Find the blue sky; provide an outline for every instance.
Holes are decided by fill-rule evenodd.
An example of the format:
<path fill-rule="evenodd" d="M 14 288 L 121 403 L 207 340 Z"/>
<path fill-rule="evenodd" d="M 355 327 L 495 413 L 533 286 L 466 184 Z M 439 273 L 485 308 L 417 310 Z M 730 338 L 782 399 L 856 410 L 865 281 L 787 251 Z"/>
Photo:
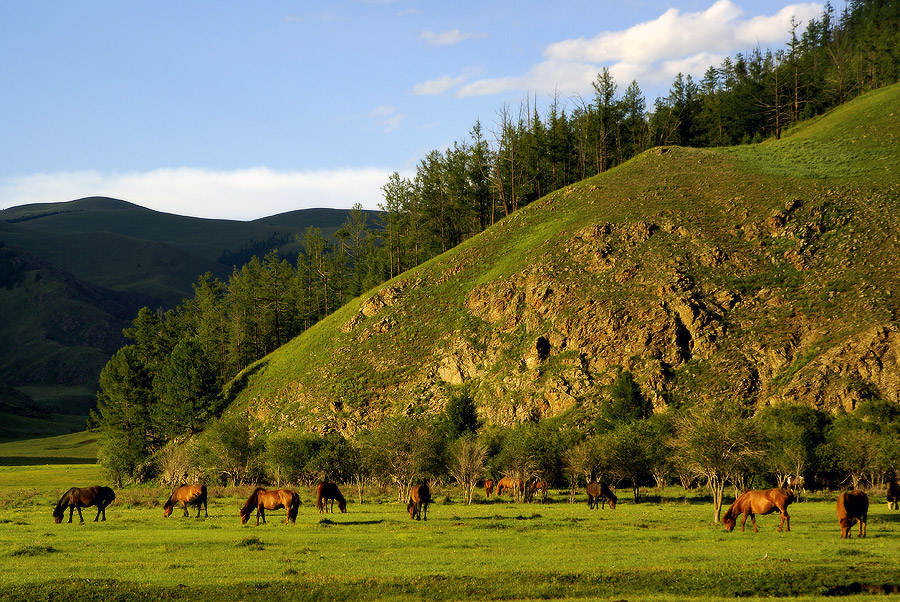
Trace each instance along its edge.
<path fill-rule="evenodd" d="M 636 79 L 649 104 L 666 93 L 678 71 L 700 79 L 705 69 L 738 52 L 784 47 L 792 15 L 803 23 L 822 14 L 823 3 L 744 0 L 496 1 L 345 0 L 336 2 L 153 1 L 0 1 L 0 208 L 30 203 L 66 201 L 93 195 L 113 196 L 161 211 L 208 218 L 251 219 L 307 207 L 379 207 L 382 186 L 393 171 L 410 176 L 426 153 L 465 139 L 479 119 L 490 141 L 500 107 L 517 108 L 530 97 L 543 112 L 555 95 L 569 105 L 592 96 L 591 82 L 603 67 L 609 67 L 621 92 Z"/>

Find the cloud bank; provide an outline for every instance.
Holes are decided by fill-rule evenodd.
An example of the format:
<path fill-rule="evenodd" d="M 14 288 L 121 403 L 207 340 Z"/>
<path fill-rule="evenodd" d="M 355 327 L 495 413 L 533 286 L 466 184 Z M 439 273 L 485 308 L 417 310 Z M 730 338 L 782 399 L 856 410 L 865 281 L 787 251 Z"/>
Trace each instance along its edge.
<path fill-rule="evenodd" d="M 822 15 L 823 5 L 818 3 L 803 3 L 786 6 L 775 14 L 746 17 L 741 8 L 729 0 L 717 0 L 712 6 L 701 12 L 682 12 L 673 7 L 654 20 L 637 24 L 624 30 L 602 32 L 591 38 L 570 39 L 552 43 L 545 48 L 542 59 L 524 74 L 473 80 L 466 75 L 448 76 L 421 84 L 415 89 L 419 94 L 439 94 L 451 92 L 460 97 L 500 94 L 511 91 L 522 90 L 531 92 L 573 94 L 588 92 L 599 71 L 608 66 L 615 80 L 625 86 L 634 79 L 642 86 L 655 87 L 671 83 L 678 72 L 700 76 L 711 66 L 717 66 L 728 56 L 757 48 L 783 44 L 788 38 L 792 16 L 803 23 Z"/>
<path fill-rule="evenodd" d="M 250 220 L 299 209 L 312 208 L 331 208 L 348 209 L 358 202 L 366 209 L 376 210 L 382 201 L 381 190 L 391 173 L 388 169 L 371 168 L 351 168 L 322 171 L 302 171 L 281 172 L 262 167 L 229 171 L 217 171 L 189 168 L 159 169 L 145 172 L 109 173 L 90 171 L 33 174 L 0 180 L 0 209 L 25 204 L 69 201 L 90 196 L 106 196 L 128 201 L 154 210 L 187 216 L 222 219 Z"/>

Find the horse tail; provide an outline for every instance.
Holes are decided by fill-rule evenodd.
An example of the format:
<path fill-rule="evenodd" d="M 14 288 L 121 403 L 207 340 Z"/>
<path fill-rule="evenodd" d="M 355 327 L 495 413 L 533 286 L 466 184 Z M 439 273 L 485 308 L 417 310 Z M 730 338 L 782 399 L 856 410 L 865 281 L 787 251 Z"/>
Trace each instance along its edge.
<path fill-rule="evenodd" d="M 292 523 L 296 520 L 298 513 L 300 502 L 299 496 L 296 492 L 291 492 L 290 501 L 288 508 L 288 518 Z"/>
<path fill-rule="evenodd" d="M 322 513 L 324 505 L 325 483 L 320 483 L 317 487 L 316 504 L 316 508 L 319 513 Z"/>

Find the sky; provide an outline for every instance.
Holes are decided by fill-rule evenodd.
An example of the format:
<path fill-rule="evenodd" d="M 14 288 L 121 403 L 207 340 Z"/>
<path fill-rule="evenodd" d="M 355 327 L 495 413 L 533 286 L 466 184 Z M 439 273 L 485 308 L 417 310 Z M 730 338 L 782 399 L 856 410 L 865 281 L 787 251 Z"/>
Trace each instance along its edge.
<path fill-rule="evenodd" d="M 0 209 L 25 204 L 69 201 L 89 196 L 111 196 L 159 211 L 205 218 L 250 220 L 298 209 L 319 207 L 379 209 L 383 186 L 393 171 L 410 178 L 425 155 L 466 140 L 477 121 L 491 142 L 504 105 L 515 111 L 528 102 L 543 114 L 555 97 L 569 109 L 593 97 L 592 81 L 608 66 L 621 94 L 635 80 L 652 108 L 655 98 L 666 95 L 678 72 L 699 81 L 710 66 L 720 66 L 725 56 L 785 47 L 792 17 L 804 24 L 821 16 L 824 3 L 756 0 L 427 1 L 423 0 L 233 1 L 0 0 Z"/>

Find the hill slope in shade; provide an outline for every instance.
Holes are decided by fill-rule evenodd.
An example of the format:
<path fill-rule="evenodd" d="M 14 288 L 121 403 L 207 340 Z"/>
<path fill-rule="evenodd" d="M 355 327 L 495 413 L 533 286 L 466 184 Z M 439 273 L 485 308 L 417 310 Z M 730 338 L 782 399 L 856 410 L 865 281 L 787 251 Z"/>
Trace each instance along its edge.
<path fill-rule="evenodd" d="M 0 210 L 0 340 L 10 344 L 0 345 L 0 384 L 14 386 L 16 390 L 0 390 L 0 416 L 7 426 L 0 430 L 0 439 L 21 434 L 44 434 L 68 431 L 73 422 L 81 429 L 89 407 L 93 407 L 98 375 L 112 354 L 127 342 L 121 334 L 142 307 L 171 309 L 193 294 L 192 286 L 207 271 L 225 282 L 236 265 L 243 265 L 254 254 L 261 257 L 274 248 L 284 257 L 295 257 L 301 246 L 296 239 L 311 225 L 328 237 L 348 220 L 348 211 L 324 209 L 299 210 L 248 222 L 191 218 L 154 211 L 123 201 L 98 196 L 62 203 L 28 205 Z M 22 404 L 22 391 L 32 398 Z M 58 416 L 57 411 L 81 418 Z M 374 212 L 367 212 L 370 222 L 374 222 Z"/>
<path fill-rule="evenodd" d="M 458 247 L 357 300 L 247 370 L 229 387 L 234 410 L 247 408 L 270 429 L 291 427 L 351 433 L 391 412 L 440 412 L 452 387 L 468 382 L 485 419 L 501 424 L 570 412 L 574 418 L 592 416 L 619 370 L 628 369 L 657 408 L 705 399 L 738 401 L 745 404 L 802 403 L 834 411 L 874 395 L 900 402 L 900 329 L 896 320 L 900 303 L 900 115 L 900 85 L 862 97 L 774 142 L 730 149 L 656 148 L 613 170 L 547 196 Z"/>

